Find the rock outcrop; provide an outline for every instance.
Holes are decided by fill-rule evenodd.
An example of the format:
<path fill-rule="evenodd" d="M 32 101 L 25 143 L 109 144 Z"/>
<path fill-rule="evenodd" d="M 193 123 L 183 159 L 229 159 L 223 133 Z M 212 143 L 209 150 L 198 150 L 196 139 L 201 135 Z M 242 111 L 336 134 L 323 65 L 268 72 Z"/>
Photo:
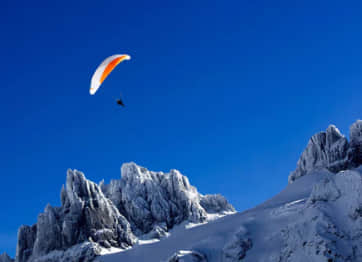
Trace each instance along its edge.
<path fill-rule="evenodd" d="M 160 224 L 165 223 L 168 229 L 181 222 L 187 220 L 191 222 L 204 222 L 207 217 L 207 213 L 214 211 L 220 213 L 235 210 L 222 196 L 215 197 L 203 196 L 197 192 L 196 188 L 190 185 L 188 178 L 182 175 L 176 170 L 172 170 L 168 173 L 148 171 L 146 168 L 140 167 L 133 163 L 127 163 L 122 166 L 121 170 L 122 176 L 122 180 L 114 180 L 108 185 L 102 184 L 102 189 L 107 197 L 112 200 L 115 205 L 127 218 L 130 222 L 133 230 L 138 236 L 150 232 L 156 226 Z M 209 199 L 208 204 L 203 206 L 201 200 L 205 198 Z"/>
<path fill-rule="evenodd" d="M 233 212 L 235 211 L 232 205 L 227 202 L 226 198 L 219 194 L 216 194 L 212 195 L 201 195 L 200 198 L 200 204 L 204 209 L 207 213 L 218 213 L 229 212 Z"/>
<path fill-rule="evenodd" d="M 18 238 L 16 252 L 16 261 L 19 262 L 27 261 L 30 257 L 32 254 L 33 249 L 36 237 L 37 228 L 36 224 L 32 226 L 26 226 L 24 225 L 19 228 L 18 233 Z"/>
<path fill-rule="evenodd" d="M 289 175 L 288 181 L 291 183 L 300 177 L 314 170 L 325 168 L 334 173 L 350 168 L 357 167 L 362 164 L 362 121 L 358 119 L 350 128 L 350 142 L 344 137 L 336 127 L 332 125 L 328 127 L 326 131 L 318 133 L 311 137 L 306 148 L 298 160 L 296 170 Z"/>
<path fill-rule="evenodd" d="M 66 187 L 62 187 L 61 196 L 62 207 L 57 207 L 47 206 L 43 213 L 39 214 L 37 224 L 31 227 L 27 226 L 23 226 L 19 229 L 16 262 L 32 261 L 55 250 L 61 251 L 83 242 L 88 241 L 92 243 L 97 243 L 101 246 L 106 247 L 114 246 L 115 247 L 125 248 L 134 244 L 136 239 L 131 230 L 130 224 L 124 216 L 122 216 L 118 210 L 109 199 L 105 197 L 98 185 L 86 179 L 83 173 L 76 170 L 68 170 L 67 174 Z"/>
<path fill-rule="evenodd" d="M 65 250 L 56 250 L 48 253 L 48 254 L 39 257 L 33 260 L 35 262 L 76 262 L 80 261 L 85 262 L 90 262 L 94 261 L 97 256 L 101 254 L 101 248 L 98 244 L 90 242 L 83 242 L 83 243 L 75 245 Z"/>
<path fill-rule="evenodd" d="M 201 253 L 196 251 L 180 250 L 171 256 L 167 261 L 168 262 L 207 262 L 207 259 L 205 255 Z"/>
<path fill-rule="evenodd" d="M 358 120 L 360 121 L 357 121 L 351 126 L 350 131 L 350 148 L 349 157 L 354 164 L 357 165 L 361 165 L 362 163 L 362 120 Z"/>
<path fill-rule="evenodd" d="M 290 185 L 270 202 L 247 211 L 218 221 L 193 230 L 173 231 L 175 235 L 164 241 L 160 241 L 161 251 L 169 250 L 166 261 L 259 261 L 283 261 L 287 262 L 312 261 L 359 262 L 362 255 L 362 167 L 358 167 L 362 164 L 362 121 L 358 120 L 350 128 L 349 142 L 335 126 L 329 126 L 327 130 L 313 136 L 299 159 L 296 170 L 289 175 Z M 137 242 L 168 236 L 171 228 L 186 221 L 197 223 L 205 222 L 209 218 L 235 211 L 222 195 L 202 195 L 190 184 L 188 179 L 175 169 L 167 173 L 150 171 L 133 163 L 125 163 L 121 169 L 121 179 L 113 180 L 108 184 L 102 182 L 98 185 L 86 179 L 83 173 L 76 170 L 68 170 L 66 184 L 61 191 L 61 207 L 53 207 L 48 205 L 34 226 L 23 226 L 19 228 L 16 262 L 29 262 L 78 261 L 89 262 L 100 259 L 99 255 L 108 248 L 127 249 Z M 0 258 L 0 262 L 13 261 L 4 253 Z M 117 254 L 139 252 L 142 247 Z M 175 241 L 169 246 L 166 241 Z M 154 252 L 154 256 L 158 257 L 158 252 Z M 191 246 L 189 240 L 195 241 Z M 151 261 L 161 261 L 155 258 Z M 211 238 L 209 230 L 213 232 Z M 184 234 L 188 235 L 186 240 Z"/>
<path fill-rule="evenodd" d="M 168 173 L 150 171 L 133 163 L 123 164 L 121 171 L 123 177 L 119 180 L 112 180 L 108 186 L 102 182 L 98 185 L 86 179 L 82 172 L 75 170 L 68 170 L 66 184 L 61 191 L 61 207 L 47 206 L 43 213 L 39 214 L 37 222 L 34 226 L 23 226 L 19 228 L 16 262 L 85 261 L 90 261 L 101 252 L 102 248 L 109 248 L 114 247 L 123 249 L 131 247 L 137 240 L 137 235 L 146 238 L 159 238 L 168 235 L 168 230 L 184 221 L 188 221 L 196 223 L 206 221 L 208 212 L 223 213 L 235 210 L 221 195 L 204 196 L 198 193 L 195 187 L 191 186 L 187 178 L 176 170 L 172 170 Z"/>

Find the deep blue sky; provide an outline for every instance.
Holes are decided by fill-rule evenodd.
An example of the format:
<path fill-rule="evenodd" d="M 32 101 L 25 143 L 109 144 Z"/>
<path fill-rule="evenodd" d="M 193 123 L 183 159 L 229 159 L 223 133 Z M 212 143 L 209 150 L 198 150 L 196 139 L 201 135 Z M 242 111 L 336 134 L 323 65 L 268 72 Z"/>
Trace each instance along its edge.
<path fill-rule="evenodd" d="M 350 124 L 362 116 L 362 1 L 304 1 L 32 1 L 5 1 L 1 2 L 0 17 L 1 94 L 0 99 L 1 124 L 0 135 L 1 142 L 0 239 L 0 252 L 7 251 L 13 256 L 15 252 L 17 228 L 22 224 L 33 224 L 47 203 L 59 205 L 60 190 L 69 167 L 82 170 L 89 179 L 96 181 L 119 178 L 121 163 L 133 161 L 152 170 L 180 169 L 202 193 L 222 193 L 239 211 L 249 208 L 269 198 L 286 186 L 288 173 L 295 168 L 296 162 L 311 135 L 326 128 L 331 122 L 347 135 Z M 106 57 L 116 53 L 129 53 L 133 59 L 118 66 L 94 97 L 88 94 L 91 75 L 99 63 Z M 115 100 L 122 91 L 126 108 L 117 108 Z"/>

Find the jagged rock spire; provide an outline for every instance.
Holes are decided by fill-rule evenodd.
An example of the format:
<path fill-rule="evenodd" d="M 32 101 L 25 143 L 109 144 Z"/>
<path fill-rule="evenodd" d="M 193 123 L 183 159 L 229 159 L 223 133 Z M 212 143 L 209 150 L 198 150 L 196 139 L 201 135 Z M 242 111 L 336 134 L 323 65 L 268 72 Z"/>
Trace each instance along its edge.
<path fill-rule="evenodd" d="M 198 193 L 195 187 L 191 186 L 187 177 L 182 175 L 178 170 L 172 170 L 168 173 L 150 171 L 131 162 L 123 164 L 121 170 L 121 180 L 114 180 L 108 185 L 102 184 L 102 189 L 105 193 L 107 197 L 111 199 L 121 212 L 125 214 L 137 234 L 142 234 L 147 233 L 160 223 L 166 223 L 167 227 L 171 229 L 174 225 L 186 220 L 194 222 L 202 222 L 206 220 L 208 212 L 215 210 L 215 213 L 219 212 L 234 211 L 234 208 L 221 196 L 204 196 Z"/>
<path fill-rule="evenodd" d="M 362 152 L 361 148 L 362 142 L 362 120 L 357 120 L 350 128 L 350 144 L 348 141 L 334 125 L 330 125 L 325 132 L 321 132 L 314 135 L 310 139 L 306 148 L 298 160 L 296 170 L 291 173 L 288 179 L 290 184 L 296 179 L 314 170 L 321 169 L 327 169 L 332 172 L 337 172 L 352 167 L 356 167 L 362 164 Z"/>

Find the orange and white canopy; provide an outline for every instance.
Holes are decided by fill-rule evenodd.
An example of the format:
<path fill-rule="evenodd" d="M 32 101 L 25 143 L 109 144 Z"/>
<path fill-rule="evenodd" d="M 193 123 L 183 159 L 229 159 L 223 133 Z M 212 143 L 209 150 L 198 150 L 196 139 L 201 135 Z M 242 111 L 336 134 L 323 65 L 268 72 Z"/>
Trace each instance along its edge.
<path fill-rule="evenodd" d="M 113 55 L 105 59 L 98 67 L 92 77 L 91 82 L 90 91 L 89 91 L 91 95 L 94 95 L 99 88 L 102 83 L 118 64 L 125 60 L 130 60 L 131 56 L 124 54 L 116 54 L 118 55 Z"/>

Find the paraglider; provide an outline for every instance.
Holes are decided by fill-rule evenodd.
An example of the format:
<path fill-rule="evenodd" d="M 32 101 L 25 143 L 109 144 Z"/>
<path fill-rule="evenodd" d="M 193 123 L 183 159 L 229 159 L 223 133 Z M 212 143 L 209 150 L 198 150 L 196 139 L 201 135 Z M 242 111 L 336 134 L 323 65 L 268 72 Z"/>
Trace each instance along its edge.
<path fill-rule="evenodd" d="M 104 60 L 98 67 L 92 77 L 91 82 L 90 90 L 89 91 L 91 95 L 94 95 L 97 91 L 103 82 L 118 64 L 125 60 L 130 60 L 131 58 L 129 55 L 125 54 L 117 54 L 109 57 Z"/>
<path fill-rule="evenodd" d="M 117 104 L 123 107 L 125 107 L 124 103 L 123 102 L 121 96 L 118 100 L 117 98 Z"/>

